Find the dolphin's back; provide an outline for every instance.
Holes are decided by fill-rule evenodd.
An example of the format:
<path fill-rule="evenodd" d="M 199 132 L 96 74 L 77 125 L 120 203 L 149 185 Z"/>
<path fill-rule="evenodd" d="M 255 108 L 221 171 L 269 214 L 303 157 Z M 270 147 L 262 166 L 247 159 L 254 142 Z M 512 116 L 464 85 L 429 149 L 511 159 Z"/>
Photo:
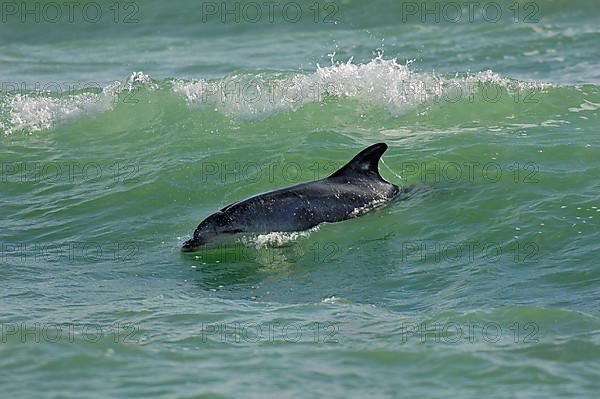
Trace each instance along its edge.
<path fill-rule="evenodd" d="M 316 181 L 284 189 L 258 195 L 231 205 L 225 208 L 223 212 L 232 220 L 237 220 L 240 225 L 240 229 L 246 232 L 299 231 L 309 229 L 323 222 L 333 222 L 347 219 L 355 208 L 367 205 L 369 198 L 365 195 L 348 197 L 344 187 L 333 187 L 325 181 Z"/>
<path fill-rule="evenodd" d="M 249 232 L 296 231 L 309 229 L 323 222 L 336 222 L 360 215 L 364 211 L 388 201 L 398 193 L 398 187 L 384 180 L 378 172 L 378 161 L 387 148 L 386 144 L 377 144 L 364 150 L 346 165 L 327 178 L 301 184 L 257 195 L 227 206 L 221 210 L 228 218 L 239 222 L 239 230 Z"/>

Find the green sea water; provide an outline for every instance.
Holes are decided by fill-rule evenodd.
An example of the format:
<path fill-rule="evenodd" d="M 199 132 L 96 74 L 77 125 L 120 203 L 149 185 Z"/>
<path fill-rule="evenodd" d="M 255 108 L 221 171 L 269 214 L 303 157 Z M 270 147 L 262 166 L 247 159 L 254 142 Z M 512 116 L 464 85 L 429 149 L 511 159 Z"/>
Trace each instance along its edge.
<path fill-rule="evenodd" d="M 474 3 L 441 1 L 209 2 L 151 0 L 141 2 L 3 2 L 0 6 L 0 381 L 3 398 L 135 398 L 340 397 L 507 398 L 598 397 L 600 364 L 600 180 L 600 10 L 594 1 L 503 1 Z M 349 221 L 324 225 L 307 232 L 246 236 L 235 243 L 187 255 L 179 251 L 200 220 L 227 204 L 261 192 L 330 175 L 368 144 L 387 142 L 380 174 L 397 185 L 415 184 L 418 189 L 404 200 Z"/>

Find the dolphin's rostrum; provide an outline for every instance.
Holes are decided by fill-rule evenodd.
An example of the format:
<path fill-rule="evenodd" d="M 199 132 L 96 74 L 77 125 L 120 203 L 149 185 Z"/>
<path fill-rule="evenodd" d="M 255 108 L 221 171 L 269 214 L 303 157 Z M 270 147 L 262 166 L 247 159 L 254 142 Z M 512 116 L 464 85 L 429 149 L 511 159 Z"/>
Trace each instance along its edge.
<path fill-rule="evenodd" d="M 384 180 L 380 175 L 378 169 L 379 160 L 388 147 L 385 143 L 377 143 L 363 150 L 344 166 L 327 178 L 304 183 L 257 195 L 229 205 L 203 220 L 196 229 L 192 238 L 183 244 L 182 250 L 188 252 L 196 250 L 220 236 L 241 233 L 291 232 L 307 230 L 323 222 L 336 222 L 355 217 L 386 203 L 399 193 L 399 187 Z"/>

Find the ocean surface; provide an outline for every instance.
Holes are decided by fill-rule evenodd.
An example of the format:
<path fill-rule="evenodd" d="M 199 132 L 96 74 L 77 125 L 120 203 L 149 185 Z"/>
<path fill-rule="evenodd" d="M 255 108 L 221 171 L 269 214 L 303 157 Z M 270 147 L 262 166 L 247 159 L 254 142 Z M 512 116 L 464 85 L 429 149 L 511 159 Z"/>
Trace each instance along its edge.
<path fill-rule="evenodd" d="M 212 2 L 147 0 L 145 1 L 3 2 L 0 11 L 0 383 L 3 398 L 303 398 L 326 397 L 514 398 L 597 397 L 600 387 L 600 6 L 592 0 L 462 2 L 341 0 L 337 1 Z M 330 175 L 369 144 L 387 142 L 380 174 L 397 185 L 414 184 L 419 188 L 404 200 L 349 221 L 322 225 L 308 232 L 246 236 L 229 245 L 191 254 L 179 252 L 201 219 L 229 203 L 262 192 Z"/>

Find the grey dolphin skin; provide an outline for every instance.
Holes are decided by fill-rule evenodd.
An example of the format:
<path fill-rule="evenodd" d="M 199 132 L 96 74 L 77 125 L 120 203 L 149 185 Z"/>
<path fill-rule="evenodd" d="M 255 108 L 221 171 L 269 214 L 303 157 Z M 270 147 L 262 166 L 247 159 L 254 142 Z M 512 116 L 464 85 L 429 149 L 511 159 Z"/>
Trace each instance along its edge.
<path fill-rule="evenodd" d="M 377 143 L 363 150 L 344 166 L 327 178 L 303 183 L 254 196 L 227 206 L 203 220 L 196 229 L 192 238 L 183 244 L 182 251 L 191 253 L 220 236 L 241 233 L 260 233 L 304 231 L 324 222 L 336 222 L 358 216 L 390 201 L 400 192 L 399 187 L 383 179 L 380 175 L 378 169 L 379 160 L 388 147 L 385 143 Z"/>

